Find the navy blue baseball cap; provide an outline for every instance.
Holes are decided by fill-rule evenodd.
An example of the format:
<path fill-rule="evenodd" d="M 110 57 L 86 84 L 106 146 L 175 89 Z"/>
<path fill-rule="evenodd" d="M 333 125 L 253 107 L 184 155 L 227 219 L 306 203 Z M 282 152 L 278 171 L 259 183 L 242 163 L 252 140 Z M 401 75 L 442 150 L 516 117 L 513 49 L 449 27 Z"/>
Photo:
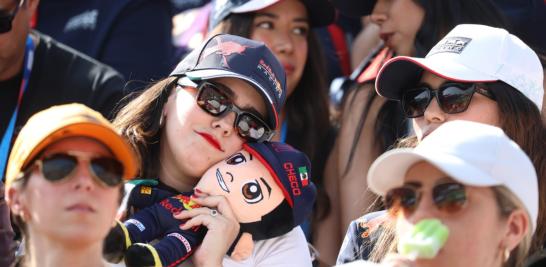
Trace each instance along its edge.
<path fill-rule="evenodd" d="M 209 18 L 209 29 L 213 29 L 215 27 L 229 15 L 233 13 L 246 13 L 258 11 L 268 7 L 282 0 L 213 0 L 211 11 Z M 331 24 L 335 18 L 335 7 L 327 0 L 300 0 L 305 6 L 308 13 L 309 20 L 311 27 L 322 27 Z"/>
<path fill-rule="evenodd" d="M 311 165 L 307 156 L 302 152 L 285 143 L 273 142 L 253 143 L 245 143 L 242 147 L 260 161 L 269 171 L 283 192 L 285 198 L 292 209 L 293 221 L 293 227 L 297 226 L 303 223 L 308 217 L 312 211 L 316 196 L 316 188 L 314 184 L 311 180 Z"/>
<path fill-rule="evenodd" d="M 282 66 L 270 50 L 266 47 L 264 43 L 251 40 L 238 36 L 226 34 L 218 34 L 206 40 L 202 46 L 194 50 L 181 61 L 170 75 L 179 77 L 184 76 L 195 82 L 212 79 L 226 77 L 238 78 L 247 82 L 255 88 L 264 99 L 268 113 L 266 120 L 269 126 L 272 130 L 276 129 L 279 123 L 278 115 L 284 104 L 286 99 L 286 76 Z"/>

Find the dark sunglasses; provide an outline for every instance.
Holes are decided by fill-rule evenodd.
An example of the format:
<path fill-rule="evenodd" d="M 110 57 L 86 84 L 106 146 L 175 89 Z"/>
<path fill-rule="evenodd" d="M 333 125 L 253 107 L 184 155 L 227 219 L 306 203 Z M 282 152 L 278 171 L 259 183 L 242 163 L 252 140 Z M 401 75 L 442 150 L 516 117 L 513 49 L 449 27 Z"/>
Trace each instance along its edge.
<path fill-rule="evenodd" d="M 13 12 L 11 12 L 4 10 L 0 10 L 0 34 L 5 33 L 11 31 L 12 27 L 12 23 L 20 7 L 24 4 L 25 0 L 20 0 L 16 6 Z"/>
<path fill-rule="evenodd" d="M 420 85 L 419 87 L 405 91 L 402 96 L 401 101 L 403 111 L 406 117 L 411 118 L 419 117 L 424 115 L 426 109 L 434 97 L 436 99 L 442 111 L 448 114 L 454 114 L 466 111 L 475 92 L 476 92 L 494 100 L 494 96 L 487 90 L 481 87 L 480 85 L 471 83 L 445 83 L 438 90 L 434 90 L 426 85 Z"/>
<path fill-rule="evenodd" d="M 79 162 L 86 162 L 87 166 L 92 177 L 96 179 L 101 185 L 112 187 L 121 184 L 123 180 L 124 167 L 122 163 L 116 159 L 108 157 L 97 157 L 91 158 L 88 156 L 78 152 L 70 151 L 71 152 L 56 153 L 35 161 L 33 166 L 38 166 L 39 170 L 46 180 L 53 182 L 61 181 L 70 177 L 73 176 L 76 171 Z"/>
<path fill-rule="evenodd" d="M 444 184 L 439 184 L 433 187 L 432 192 L 432 198 L 435 205 L 439 210 L 450 214 L 458 212 L 464 207 L 467 199 L 466 191 L 464 185 L 457 183 L 442 183 Z M 414 186 L 406 185 L 401 187 L 395 188 L 388 191 L 384 199 L 386 208 L 392 213 L 395 214 L 399 212 L 403 212 L 407 216 L 411 215 L 416 210 L 422 195 Z"/>
<path fill-rule="evenodd" d="M 240 136 L 247 141 L 261 142 L 270 140 L 273 135 L 273 131 L 269 127 L 259 116 L 250 112 L 242 110 L 235 105 L 229 95 L 224 92 L 230 91 L 222 85 L 204 81 L 197 86 L 198 92 L 196 101 L 199 107 L 212 116 L 218 117 L 227 115 L 229 111 L 236 113 L 236 118 L 234 122 L 234 126 Z"/>

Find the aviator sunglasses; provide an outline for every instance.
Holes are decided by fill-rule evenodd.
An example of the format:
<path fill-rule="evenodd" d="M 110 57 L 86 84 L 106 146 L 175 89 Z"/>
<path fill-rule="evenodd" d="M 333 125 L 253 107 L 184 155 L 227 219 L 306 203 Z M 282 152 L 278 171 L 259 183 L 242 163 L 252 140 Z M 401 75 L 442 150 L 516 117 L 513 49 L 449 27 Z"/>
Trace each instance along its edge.
<path fill-rule="evenodd" d="M 10 12 L 4 9 L 0 9 L 0 34 L 5 33 L 11 31 L 12 27 L 12 23 L 20 7 L 24 4 L 25 0 L 22 0 L 18 1 L 14 11 Z"/>
<path fill-rule="evenodd" d="M 122 163 L 115 158 L 107 157 L 91 157 L 87 154 L 73 151 L 56 153 L 34 161 L 34 166 L 37 166 L 45 179 L 51 182 L 56 182 L 64 180 L 71 177 L 75 174 L 79 163 L 84 162 L 88 168 L 90 175 L 102 185 L 112 187 L 121 184 L 123 180 L 124 167 Z"/>
<path fill-rule="evenodd" d="M 438 104 L 442 111 L 448 114 L 454 114 L 466 111 L 475 92 L 476 92 L 494 100 L 494 96 L 487 90 L 483 88 L 478 84 L 470 83 L 445 83 L 437 90 L 433 90 L 427 85 L 420 85 L 416 88 L 410 89 L 404 92 L 401 99 L 402 108 L 406 117 L 411 118 L 422 117 L 433 98 L 436 98 Z"/>
<path fill-rule="evenodd" d="M 270 140 L 273 135 L 273 132 L 265 122 L 257 115 L 239 108 L 234 104 L 230 96 L 225 92 L 230 92 L 231 90 L 220 84 L 203 81 L 197 86 L 198 92 L 196 101 L 199 107 L 212 116 L 218 117 L 227 115 L 229 111 L 233 111 L 236 115 L 234 126 L 240 136 L 247 141 L 261 142 Z"/>
<path fill-rule="evenodd" d="M 467 201 L 467 197 L 465 187 L 464 185 L 457 183 L 442 183 L 434 186 L 432 190 L 432 198 L 434 203 L 438 210 L 451 214 L 458 212 L 464 207 Z M 401 212 L 406 216 L 411 215 L 416 209 L 422 196 L 422 192 L 417 190 L 416 186 L 408 185 L 404 185 L 404 186 L 392 189 L 388 191 L 384 199 L 386 209 L 393 214 Z"/>

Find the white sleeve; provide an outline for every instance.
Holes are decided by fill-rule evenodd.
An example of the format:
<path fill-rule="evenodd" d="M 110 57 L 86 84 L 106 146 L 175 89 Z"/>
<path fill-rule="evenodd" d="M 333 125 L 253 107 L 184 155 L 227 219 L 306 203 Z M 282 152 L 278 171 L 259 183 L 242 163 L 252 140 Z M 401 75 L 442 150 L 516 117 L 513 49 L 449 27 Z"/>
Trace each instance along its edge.
<path fill-rule="evenodd" d="M 265 240 L 257 241 L 254 245 L 254 249 L 251 257 L 243 261 L 239 262 L 233 260 L 227 256 L 224 257 L 223 264 L 224 267 L 311 267 L 312 265 L 309 248 L 305 237 L 301 227 L 296 227 L 285 235 Z"/>

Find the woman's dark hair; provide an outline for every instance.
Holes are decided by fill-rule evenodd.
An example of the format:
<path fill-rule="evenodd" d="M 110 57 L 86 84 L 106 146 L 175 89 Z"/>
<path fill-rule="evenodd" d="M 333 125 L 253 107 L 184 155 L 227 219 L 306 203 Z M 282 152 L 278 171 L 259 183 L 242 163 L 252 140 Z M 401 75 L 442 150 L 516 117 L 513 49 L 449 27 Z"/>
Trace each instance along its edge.
<path fill-rule="evenodd" d="M 416 55 L 409 55 L 424 57 L 431 48 L 456 25 L 465 23 L 480 24 L 496 27 L 507 28 L 506 20 L 493 3 L 489 0 L 462 1 L 458 0 L 413 0 L 424 9 L 425 13 L 422 25 L 416 35 L 415 41 Z M 371 150 L 376 151 L 380 154 L 388 149 L 400 138 L 408 134 L 408 128 L 398 102 L 396 101 L 387 100 L 382 106 L 376 119 L 374 127 L 375 147 Z M 364 126 L 371 108 L 372 104 L 378 96 L 375 90 L 369 90 L 366 104 L 361 112 L 356 132 L 354 133 L 352 146 L 347 163 L 343 171 L 342 178 L 348 173 Z M 349 104 L 355 99 L 348 99 L 344 102 L 350 101 Z M 356 86 L 357 91 L 363 86 Z"/>
<path fill-rule="evenodd" d="M 113 125 L 120 133 L 134 148 L 141 162 L 140 177 L 147 178 L 154 178 L 158 176 L 160 129 L 159 121 L 163 111 L 163 108 L 173 88 L 175 87 L 176 77 L 170 77 L 159 81 L 144 90 L 132 94 L 123 99 L 121 107 L 113 121 Z"/>
<path fill-rule="evenodd" d="M 421 26 L 417 33 L 415 42 L 416 54 L 417 57 L 424 57 L 432 48 L 437 42 L 457 25 L 462 24 L 481 24 L 505 29 L 509 30 L 507 21 L 493 2 L 489 0 L 463 1 L 458 0 L 413 0 L 424 9 L 425 15 Z"/>
<path fill-rule="evenodd" d="M 316 209 L 313 216 L 319 220 L 326 217 L 330 209 L 330 203 L 323 186 L 323 176 L 326 160 L 334 140 L 330 122 L 326 80 L 322 51 L 319 43 L 314 32 L 310 30 L 307 38 L 308 46 L 308 54 L 302 76 L 294 91 L 288 98 L 284 107 L 288 130 L 286 142 L 305 153 L 312 161 L 313 171 L 313 181 L 317 186 L 318 191 Z M 255 13 L 230 14 L 218 27 L 221 32 L 249 38 L 252 34 Z"/>
<path fill-rule="evenodd" d="M 507 84 L 501 81 L 486 84 L 487 88 L 493 93 L 499 108 L 499 115 L 501 127 L 509 137 L 523 149 L 532 161 L 537 173 L 539 192 L 539 202 L 538 221 L 537 228 L 533 236 L 530 252 L 532 253 L 541 248 L 546 240 L 546 224 L 542 223 L 546 221 L 546 150 L 544 150 L 546 143 L 546 129 L 539 110 L 537 106 L 519 91 Z"/>

